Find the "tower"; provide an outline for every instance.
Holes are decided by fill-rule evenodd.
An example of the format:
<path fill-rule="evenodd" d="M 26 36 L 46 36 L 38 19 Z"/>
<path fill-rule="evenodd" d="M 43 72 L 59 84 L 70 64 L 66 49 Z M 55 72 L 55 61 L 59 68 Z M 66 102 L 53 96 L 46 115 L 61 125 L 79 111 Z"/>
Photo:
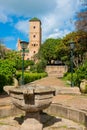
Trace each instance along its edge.
<path fill-rule="evenodd" d="M 41 21 L 39 19 L 35 18 L 31 19 L 29 22 L 30 27 L 29 36 L 30 34 L 29 38 L 30 36 L 29 41 L 30 41 L 29 44 L 29 59 L 34 60 L 34 57 L 33 56 L 38 53 L 39 50 L 41 45 Z"/>
<path fill-rule="evenodd" d="M 37 18 L 32 18 L 29 22 L 29 42 L 26 43 L 28 43 L 27 48 L 28 51 L 29 49 L 29 52 L 25 53 L 25 55 L 24 59 L 27 60 L 35 60 L 34 57 L 35 54 L 37 54 L 40 48 L 41 44 L 41 21 Z M 21 41 L 22 40 L 18 39 L 18 45 L 17 43 L 18 51 L 22 50 L 21 47 L 20 43 Z"/>

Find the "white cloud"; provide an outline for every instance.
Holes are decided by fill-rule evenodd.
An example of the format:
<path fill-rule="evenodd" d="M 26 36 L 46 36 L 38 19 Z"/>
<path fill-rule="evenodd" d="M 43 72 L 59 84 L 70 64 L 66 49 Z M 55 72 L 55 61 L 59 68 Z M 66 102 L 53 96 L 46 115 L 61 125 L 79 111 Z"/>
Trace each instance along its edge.
<path fill-rule="evenodd" d="M 12 21 L 11 17 L 8 16 L 4 11 L 2 7 L 0 9 L 0 22 L 2 23 L 6 23 Z"/>
<path fill-rule="evenodd" d="M 48 37 L 59 37 L 63 36 L 71 31 L 73 31 L 75 29 L 74 24 L 75 21 L 74 18 L 78 9 L 79 5 L 79 0 L 75 1 L 77 0 L 69 1 L 71 0 L 62 0 L 64 1 L 57 0 L 57 4 L 54 10 L 52 10 L 54 11 L 48 14 L 50 15 L 46 14 L 48 15 L 44 15 L 46 16 L 42 18 L 42 22 L 43 36 L 43 40 L 47 38 Z M 56 27 L 58 30 L 58 32 L 55 32 Z"/>
<path fill-rule="evenodd" d="M 37 15 L 47 14 L 46 13 L 53 10 L 54 7 L 55 9 L 56 4 L 56 0 L 52 1 L 52 2 L 49 0 L 42 0 L 44 1 L 38 0 L 21 0 L 23 1 L 19 0 L 10 0 L 4 1 L 6 0 L 0 0 L 0 7 L 2 8 L 3 6 L 3 10 L 7 13 L 5 14 L 14 14 L 18 16 L 18 15 L 28 17 L 31 15 L 33 15 L 37 13 Z"/>
<path fill-rule="evenodd" d="M 5 23 L 8 21 L 8 17 L 3 13 L 1 13 L 0 16 L 0 22 Z"/>
<path fill-rule="evenodd" d="M 21 32 L 27 35 L 28 35 L 29 31 L 29 21 L 27 20 L 22 20 L 23 21 L 19 21 L 17 24 L 16 22 L 15 28 Z"/>
<path fill-rule="evenodd" d="M 66 30 L 60 30 L 56 29 L 55 31 L 48 36 L 48 38 L 61 38 L 65 36 L 66 34 L 70 33 L 70 31 L 65 29 Z"/>
<path fill-rule="evenodd" d="M 80 4 L 80 0 L 52 0 L 54 1 L 46 0 L 14 0 L 10 0 L 4 1 L 6 0 L 0 0 L 0 22 L 1 22 L 5 23 L 10 21 L 12 18 L 12 16 L 16 16 L 17 17 L 22 16 L 22 18 L 27 18 L 28 20 L 19 20 L 16 24 L 14 20 L 15 27 L 14 25 L 14 27 L 19 31 L 25 34 L 26 35 L 28 35 L 29 31 L 29 23 L 28 21 L 29 19 L 33 17 L 39 17 L 42 23 L 42 32 L 43 32 L 42 36 L 43 40 L 50 36 L 55 37 L 59 37 L 63 36 L 68 33 L 74 29 L 73 23 L 71 23 L 74 21 L 73 19 L 75 15 L 75 14 L 79 9 Z M 54 30 L 58 29 L 57 30 L 57 31 Z M 72 22 L 70 21 L 72 20 Z"/>

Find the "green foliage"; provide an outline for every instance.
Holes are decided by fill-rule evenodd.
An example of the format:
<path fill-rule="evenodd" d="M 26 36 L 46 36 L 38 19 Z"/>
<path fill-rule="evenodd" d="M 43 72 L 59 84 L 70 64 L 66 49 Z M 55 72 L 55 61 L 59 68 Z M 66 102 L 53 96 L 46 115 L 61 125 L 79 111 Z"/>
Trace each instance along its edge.
<path fill-rule="evenodd" d="M 0 93 L 4 92 L 3 91 L 3 85 L 4 87 L 7 83 L 8 85 L 8 80 L 6 76 L 1 74 L 0 75 Z"/>
<path fill-rule="evenodd" d="M 80 65 L 78 69 L 77 68 L 75 72 L 77 75 L 77 79 L 76 80 L 78 87 L 83 79 L 87 79 L 87 61 L 85 62 L 81 65 Z"/>
<path fill-rule="evenodd" d="M 13 75 L 13 73 L 14 75 L 16 71 L 15 66 L 15 62 L 11 61 L 7 59 L 5 60 L 0 60 L 0 74 L 3 74 L 7 76 L 8 77 Z"/>
<path fill-rule="evenodd" d="M 41 60 L 42 57 L 43 59 L 47 60 L 48 64 L 52 64 L 51 63 L 52 60 L 56 60 L 58 58 L 57 53 L 58 49 L 57 49 L 59 44 L 61 43 L 61 39 L 56 39 L 50 38 L 46 40 L 42 45 L 39 52 L 38 56 Z"/>
<path fill-rule="evenodd" d="M 7 59 L 11 60 L 9 61 L 14 61 L 15 63 L 15 67 L 17 70 L 21 70 L 22 68 L 22 59 L 20 53 L 16 51 L 9 51 L 8 53 L 7 51 L 6 58 Z M 25 60 L 24 63 L 24 69 L 28 67 L 30 64 L 30 66 L 34 64 L 34 62 L 30 60 Z"/>
<path fill-rule="evenodd" d="M 80 65 L 78 69 L 76 67 L 75 72 L 74 74 L 73 72 L 73 77 L 74 85 L 75 85 L 79 87 L 82 80 L 85 79 L 87 80 L 87 61 L 85 62 L 83 63 L 85 64 Z M 71 73 L 67 73 L 64 75 L 64 79 L 67 80 L 71 81 Z"/>
<path fill-rule="evenodd" d="M 25 73 L 24 76 L 24 84 L 26 84 L 39 79 L 47 76 L 47 73 Z M 21 74 L 23 73 L 19 72 L 16 74 L 16 78 L 18 79 L 19 83 L 21 83 Z"/>
<path fill-rule="evenodd" d="M 61 40 L 60 38 L 56 39 L 50 38 L 48 39 L 42 44 L 38 54 L 37 53 L 38 60 L 39 58 L 38 63 L 34 64 L 34 62 L 32 61 L 24 61 L 24 68 L 27 68 L 28 66 L 32 67 L 30 68 L 32 72 L 37 72 L 39 73 L 44 72 L 46 64 L 52 64 L 52 61 L 58 60 L 61 61 L 66 64 L 70 69 L 70 44 L 69 42 L 71 39 L 75 41 L 75 47 L 73 51 L 74 53 L 73 63 L 75 68 L 74 69 L 75 73 L 73 74 L 75 86 L 76 85 L 80 86 L 79 85 L 82 79 L 87 79 L 87 65 L 86 61 L 85 63 L 83 62 L 87 59 L 86 55 L 87 49 L 87 32 L 80 31 L 76 31 L 68 34 L 64 37 Z M 21 70 L 22 68 L 22 59 L 20 53 L 16 51 L 11 51 L 4 53 L 4 49 L 6 49 L 0 43 L 0 55 L 2 55 L 0 58 L 6 60 L 0 60 L 0 88 L 2 91 L 3 86 L 7 84 L 11 84 L 12 83 L 12 79 L 14 73 L 15 75 L 16 70 Z M 32 75 L 30 79 L 29 78 L 28 74 L 25 79 L 26 84 L 28 82 L 26 81 L 30 82 L 32 81 L 31 79 L 35 80 L 34 79 L 35 75 L 33 78 Z M 67 74 L 67 79 L 71 80 L 71 75 L 69 74 Z M 17 74 L 17 78 L 19 79 L 20 78 L 20 74 Z M 33 19 L 30 20 L 39 20 L 35 18 Z M 37 77 L 39 77 L 38 75 Z M 29 80 L 31 81 L 27 81 Z"/>
<path fill-rule="evenodd" d="M 15 51 L 9 51 L 8 53 L 7 51 L 6 58 L 7 59 L 11 61 L 14 61 L 15 63 L 15 65 L 16 69 L 20 69 L 21 67 L 19 66 L 22 66 L 21 56 L 19 52 Z"/>
<path fill-rule="evenodd" d="M 34 65 L 34 62 L 33 61 L 25 60 L 24 63 L 24 69 L 25 69 L 29 66 Z M 20 58 L 16 63 L 16 68 L 17 70 L 21 70 L 22 68 L 22 60 Z"/>
<path fill-rule="evenodd" d="M 0 59 L 4 59 L 6 54 L 7 49 L 6 48 L 2 41 L 0 41 Z"/>
<path fill-rule="evenodd" d="M 24 68 L 28 68 L 26 67 L 30 66 L 34 65 L 34 61 L 30 60 L 26 60 L 25 62 L 24 60 Z"/>
<path fill-rule="evenodd" d="M 63 61 L 61 62 L 67 65 L 70 66 L 70 54 L 71 56 L 70 42 L 71 38 L 75 43 L 75 47 L 73 51 L 74 55 L 73 62 L 75 68 L 76 68 L 85 61 L 83 60 L 86 59 L 87 45 L 87 32 L 79 31 L 75 31 L 77 32 L 72 32 L 68 34 L 64 37 L 61 40 L 60 38 L 56 39 L 50 38 L 48 39 L 42 44 L 38 54 L 38 57 L 39 59 L 44 58 L 47 62 L 48 64 L 52 64 L 51 60 L 52 61 L 56 61 L 54 60 Z"/>
<path fill-rule="evenodd" d="M 36 17 L 35 17 L 30 20 L 31 21 L 41 21 Z"/>
<path fill-rule="evenodd" d="M 37 65 L 37 72 L 39 73 L 44 72 L 47 64 L 46 60 L 42 60 L 38 62 Z"/>
<path fill-rule="evenodd" d="M 69 81 L 69 85 L 71 82 L 71 74 L 72 73 L 69 72 L 65 73 L 65 74 L 63 78 L 65 81 Z M 77 84 L 77 74 L 75 73 L 73 73 L 73 80 L 75 87 Z"/>
<path fill-rule="evenodd" d="M 45 71 L 46 64 L 47 64 L 46 60 L 42 59 L 40 60 L 35 64 L 31 66 L 30 71 L 33 72 L 41 73 Z"/>
<path fill-rule="evenodd" d="M 11 50 L 6 53 L 6 57 L 4 58 L 11 60 L 17 61 L 17 60 L 21 59 L 21 57 L 20 53 L 16 51 Z"/>
<path fill-rule="evenodd" d="M 75 43 L 74 42 L 75 46 L 73 51 L 74 53 L 74 62 L 73 62 L 75 67 L 77 67 L 83 63 L 85 58 L 86 58 L 85 55 L 85 54 L 87 51 L 87 32 L 79 31 L 75 31 L 77 32 L 72 32 L 68 34 L 62 39 L 64 44 L 66 47 L 66 53 L 62 56 L 67 56 L 67 61 L 69 61 L 70 57 L 70 42 L 68 42 L 72 39 Z"/>
<path fill-rule="evenodd" d="M 29 73 L 31 74 L 26 74 L 24 78 L 25 85 L 27 83 L 29 83 L 36 80 L 40 79 L 47 76 L 47 74 L 45 73 Z"/>
<path fill-rule="evenodd" d="M 13 74 L 15 74 L 16 73 L 15 64 L 14 62 L 7 59 L 5 60 L 0 60 L 0 92 L 2 92 L 3 88 L 4 85 L 8 85 L 12 84 L 13 80 L 12 77 L 13 79 Z"/>

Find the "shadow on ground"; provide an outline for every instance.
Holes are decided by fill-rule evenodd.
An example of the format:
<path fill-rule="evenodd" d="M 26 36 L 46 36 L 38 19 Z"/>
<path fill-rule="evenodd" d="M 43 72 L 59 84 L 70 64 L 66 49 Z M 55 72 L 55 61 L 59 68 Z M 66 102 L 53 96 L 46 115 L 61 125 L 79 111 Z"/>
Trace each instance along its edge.
<path fill-rule="evenodd" d="M 43 112 L 40 113 L 41 119 L 41 123 L 42 123 L 44 128 L 50 126 L 51 126 L 55 123 L 57 122 L 61 122 L 63 120 L 61 118 L 57 118 L 54 116 L 48 115 L 47 113 Z M 13 119 L 19 123 L 17 124 L 20 124 L 21 125 L 24 121 L 25 116 L 23 114 L 22 116 L 16 117 Z"/>
<path fill-rule="evenodd" d="M 41 122 L 43 123 L 43 127 L 46 127 L 51 126 L 57 122 L 61 122 L 63 120 L 60 118 L 56 118 L 56 117 L 43 112 L 41 114 Z"/>
<path fill-rule="evenodd" d="M 13 119 L 19 123 L 17 124 L 21 124 L 20 125 L 24 122 L 24 117 L 26 116 L 22 115 L 18 117 L 16 117 Z"/>

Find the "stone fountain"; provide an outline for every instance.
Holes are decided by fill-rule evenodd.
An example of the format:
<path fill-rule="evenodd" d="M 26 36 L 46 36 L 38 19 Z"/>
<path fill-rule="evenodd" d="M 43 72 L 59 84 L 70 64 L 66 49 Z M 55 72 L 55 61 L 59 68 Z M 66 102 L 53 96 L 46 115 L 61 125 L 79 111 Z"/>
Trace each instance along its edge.
<path fill-rule="evenodd" d="M 47 86 L 42 86 L 36 85 L 32 83 L 31 84 L 23 85 L 19 87 L 15 88 L 16 87 L 9 87 L 8 89 L 10 97 L 11 96 L 13 104 L 20 109 L 25 111 L 25 117 L 24 121 L 21 126 L 20 130 L 43 130 L 43 125 L 40 120 L 40 111 L 41 111 L 46 108 L 51 104 L 53 96 L 55 95 L 55 90 Z M 6 86 L 5 89 L 6 91 Z"/>

